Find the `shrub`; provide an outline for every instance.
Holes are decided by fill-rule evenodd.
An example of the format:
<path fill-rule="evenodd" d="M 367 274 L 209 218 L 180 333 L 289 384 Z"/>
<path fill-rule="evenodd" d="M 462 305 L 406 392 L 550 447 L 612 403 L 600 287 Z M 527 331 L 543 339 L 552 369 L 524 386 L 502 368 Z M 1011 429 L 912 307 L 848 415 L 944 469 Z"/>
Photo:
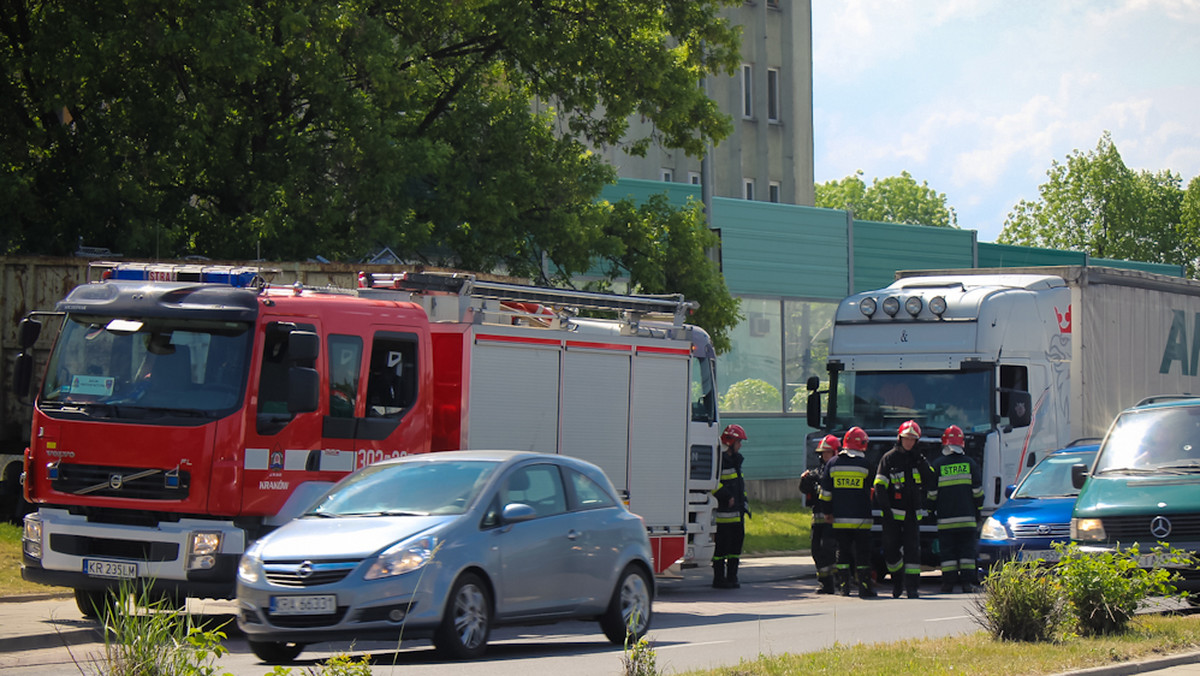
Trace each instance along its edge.
<path fill-rule="evenodd" d="M 732 384 L 721 401 L 721 406 L 723 411 L 745 412 L 778 411 L 782 404 L 782 398 L 778 389 L 766 381 L 759 379 L 747 379 Z"/>
<path fill-rule="evenodd" d="M 1059 576 L 1062 593 L 1080 634 L 1088 636 L 1122 633 L 1138 609 L 1147 605 L 1149 597 L 1179 595 L 1172 584 L 1178 575 L 1170 569 L 1162 568 L 1147 569 L 1139 566 L 1141 555 L 1137 544 L 1126 549 L 1097 552 L 1083 552 L 1075 543 L 1066 546 L 1056 545 L 1062 557 L 1055 567 Z M 1160 562 L 1186 563 L 1188 559 L 1182 552 L 1159 545 L 1149 554 Z"/>
<path fill-rule="evenodd" d="M 1014 641 L 1050 641 L 1059 638 L 1066 616 L 1065 604 L 1059 586 L 1050 570 L 1034 562 L 1020 562 L 1012 560 L 993 568 L 983 581 L 983 593 L 976 598 L 974 615 L 977 622 L 996 639 Z"/>

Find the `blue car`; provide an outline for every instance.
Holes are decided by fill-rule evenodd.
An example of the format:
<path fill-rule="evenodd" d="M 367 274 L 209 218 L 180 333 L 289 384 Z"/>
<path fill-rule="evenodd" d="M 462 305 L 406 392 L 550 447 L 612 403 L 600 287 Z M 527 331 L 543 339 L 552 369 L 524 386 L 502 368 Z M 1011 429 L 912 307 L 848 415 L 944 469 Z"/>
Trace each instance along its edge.
<path fill-rule="evenodd" d="M 1039 559 L 1054 561 L 1059 557 L 1052 545 L 1057 542 L 1069 542 L 1072 511 L 1079 491 L 1072 486 L 1071 467 L 1077 464 L 1091 466 L 1099 447 L 1097 443 L 1077 443 L 1048 454 L 1014 487 L 1009 486 L 1009 499 L 984 522 L 980 535 L 979 548 L 979 563 L 984 569 L 1014 557 L 1023 561 Z"/>

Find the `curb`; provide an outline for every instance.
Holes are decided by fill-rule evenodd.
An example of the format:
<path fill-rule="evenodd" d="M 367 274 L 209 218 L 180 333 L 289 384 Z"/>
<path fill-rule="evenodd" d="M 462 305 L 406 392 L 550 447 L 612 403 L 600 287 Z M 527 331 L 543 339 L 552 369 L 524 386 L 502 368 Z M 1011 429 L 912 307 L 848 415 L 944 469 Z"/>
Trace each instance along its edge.
<path fill-rule="evenodd" d="M 60 592 L 38 592 L 5 596 L 0 596 L 0 603 L 8 603 L 27 602 L 47 600 L 71 598 L 74 592 L 68 591 Z"/>
<path fill-rule="evenodd" d="M 1062 672 L 1055 676 L 1129 676 L 1183 665 L 1200 663 L 1200 652 L 1190 652 L 1136 661 L 1132 661 Z"/>

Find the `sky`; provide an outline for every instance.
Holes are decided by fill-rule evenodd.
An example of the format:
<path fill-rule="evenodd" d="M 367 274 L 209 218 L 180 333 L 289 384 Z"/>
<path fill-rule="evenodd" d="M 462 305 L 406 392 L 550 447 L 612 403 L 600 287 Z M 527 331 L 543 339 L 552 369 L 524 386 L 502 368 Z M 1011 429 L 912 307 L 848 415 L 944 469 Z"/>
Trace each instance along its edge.
<path fill-rule="evenodd" d="M 1052 161 L 1064 162 L 1073 151 L 1091 152 L 1107 130 L 1128 168 L 1155 172 L 1170 170 L 1181 177 L 1184 189 L 1200 172 L 1200 0 L 812 0 L 813 60 L 814 167 L 816 183 L 845 178 L 862 169 L 865 183 L 906 172 L 946 197 L 962 228 L 977 230 L 979 242 L 996 242 L 1008 214 L 1020 200 L 1036 201 Z"/>

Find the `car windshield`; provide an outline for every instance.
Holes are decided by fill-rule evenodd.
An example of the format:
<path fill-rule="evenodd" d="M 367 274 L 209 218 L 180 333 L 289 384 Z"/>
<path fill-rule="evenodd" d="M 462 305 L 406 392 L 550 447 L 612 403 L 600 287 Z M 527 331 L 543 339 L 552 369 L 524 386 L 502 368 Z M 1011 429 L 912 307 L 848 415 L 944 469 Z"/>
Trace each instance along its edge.
<path fill-rule="evenodd" d="M 838 409 L 840 422 L 870 428 L 895 428 L 905 420 L 917 420 L 922 427 L 941 428 L 954 424 L 967 431 L 987 431 L 991 429 L 992 392 L 990 371 L 976 371 L 900 372 L 846 372 L 839 378 Z"/>
<path fill-rule="evenodd" d="M 1184 473 L 1200 471 L 1200 406 L 1176 406 L 1125 412 L 1118 417 L 1106 438 L 1094 471 L 1100 473 L 1122 471 L 1140 473 Z"/>
<path fill-rule="evenodd" d="M 386 463 L 367 467 L 346 478 L 331 488 L 306 515 L 322 517 L 361 516 L 450 515 L 464 513 L 499 465 L 496 461 L 479 460 L 447 461 L 430 460 L 398 463 Z"/>
<path fill-rule="evenodd" d="M 1072 484 L 1071 467 L 1077 464 L 1090 465 L 1095 456 L 1094 452 L 1050 455 L 1038 464 L 1024 479 L 1013 494 L 1012 498 L 1044 498 L 1077 496 L 1079 492 Z"/>
<path fill-rule="evenodd" d="M 45 410 L 72 408 L 114 418 L 145 418 L 148 412 L 182 413 L 206 416 L 238 408 L 243 399 L 252 334 L 248 322 L 186 320 L 179 318 L 121 318 L 87 315 L 67 316 L 50 358 L 39 403 Z"/>

